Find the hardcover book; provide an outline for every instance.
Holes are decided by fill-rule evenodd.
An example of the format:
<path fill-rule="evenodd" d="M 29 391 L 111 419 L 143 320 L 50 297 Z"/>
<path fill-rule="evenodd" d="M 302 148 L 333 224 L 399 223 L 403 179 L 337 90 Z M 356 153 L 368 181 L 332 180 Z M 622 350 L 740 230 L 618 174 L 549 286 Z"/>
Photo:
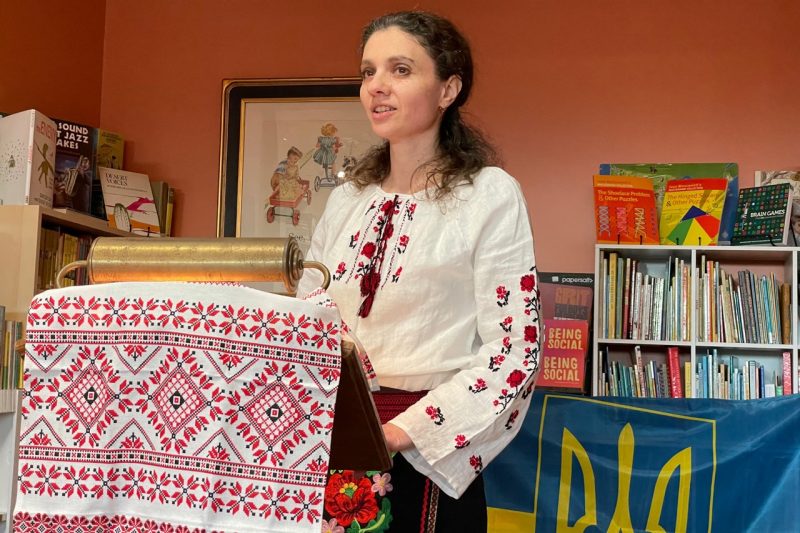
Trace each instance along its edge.
<path fill-rule="evenodd" d="M 704 178 L 724 178 L 728 181 L 722 216 L 720 221 L 719 242 L 726 244 L 730 242 L 736 218 L 736 205 L 739 187 L 738 163 L 648 163 L 630 164 L 612 163 L 600 165 L 600 174 L 644 176 L 653 181 L 659 220 L 660 220 L 664 194 L 666 189 L 666 183 L 675 179 Z"/>
<path fill-rule="evenodd" d="M 36 204 L 52 208 L 55 169 L 55 157 L 57 137 L 55 122 L 37 110 L 28 110 L 4 117 L 0 121 L 0 204 L 15 205 L 31 205 Z"/>
<path fill-rule="evenodd" d="M 99 167 L 98 171 L 102 187 L 105 209 L 110 226 L 114 228 L 150 237 L 160 237 L 160 226 L 157 211 L 152 192 L 149 177 L 145 174 L 129 171 Z"/>
<path fill-rule="evenodd" d="M 629 176 L 595 175 L 593 179 L 596 231 L 597 243 L 640 244 L 658 244 L 658 220 L 653 185 L 651 181 L 645 178 Z"/>
<path fill-rule="evenodd" d="M 124 149 L 124 140 L 122 135 L 99 128 L 97 128 L 95 138 L 95 158 L 93 166 L 94 176 L 92 183 L 92 191 L 91 214 L 98 217 L 106 219 L 106 216 L 102 194 L 102 186 L 99 179 L 97 168 L 102 167 L 113 169 L 123 169 Z"/>
<path fill-rule="evenodd" d="M 674 180 L 667 182 L 665 191 L 660 223 L 660 242 L 664 245 L 717 245 L 721 220 L 728 182 L 725 178 L 705 178 L 703 179 L 692 179 Z"/>
<path fill-rule="evenodd" d="M 732 245 L 788 245 L 790 242 L 792 202 L 792 186 L 788 183 L 778 183 L 776 184 L 759 186 L 740 190 L 737 210 L 738 218 L 734 228 L 732 240 Z"/>
<path fill-rule="evenodd" d="M 58 132 L 58 136 L 55 161 L 55 178 L 53 198 L 53 206 L 70 208 L 87 214 L 91 214 L 92 189 L 93 175 L 94 147 L 96 131 L 93 127 L 65 120 L 55 119 Z"/>
<path fill-rule="evenodd" d="M 792 188 L 792 196 L 793 200 L 791 217 L 790 217 L 793 234 L 790 244 L 796 246 L 800 246 L 800 171 L 792 170 L 762 170 L 760 171 L 755 171 L 755 185 L 758 186 L 783 183 L 788 183 Z"/>

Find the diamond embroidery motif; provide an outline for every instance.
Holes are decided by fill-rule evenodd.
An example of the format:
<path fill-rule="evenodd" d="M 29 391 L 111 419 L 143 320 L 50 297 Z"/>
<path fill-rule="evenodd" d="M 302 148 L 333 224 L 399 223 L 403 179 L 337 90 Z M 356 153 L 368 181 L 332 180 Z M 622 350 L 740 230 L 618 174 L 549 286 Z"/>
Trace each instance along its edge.
<path fill-rule="evenodd" d="M 245 406 L 245 413 L 265 440 L 271 445 L 279 440 L 301 422 L 306 416 L 305 412 L 285 385 L 280 382 L 274 382 Z"/>
<path fill-rule="evenodd" d="M 155 403 L 162 418 L 172 433 L 176 433 L 181 427 L 206 405 L 207 399 L 183 369 L 179 368 L 171 374 L 157 391 L 154 396 Z"/>
<path fill-rule="evenodd" d="M 74 412 L 80 417 L 81 421 L 87 428 L 92 427 L 111 402 L 114 393 L 107 387 L 105 378 L 93 363 L 83 371 L 64 393 L 64 398 Z"/>

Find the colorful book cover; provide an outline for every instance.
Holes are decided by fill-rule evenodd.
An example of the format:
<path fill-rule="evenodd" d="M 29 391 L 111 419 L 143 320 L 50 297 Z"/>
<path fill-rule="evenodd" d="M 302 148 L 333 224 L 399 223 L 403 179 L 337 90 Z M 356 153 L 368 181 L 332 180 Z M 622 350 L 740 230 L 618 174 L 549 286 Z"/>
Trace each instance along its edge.
<path fill-rule="evenodd" d="M 102 186 L 99 179 L 97 168 L 102 167 L 113 169 L 123 169 L 124 149 L 124 139 L 120 134 L 98 128 L 95 138 L 95 158 L 93 167 L 94 171 L 94 177 L 92 184 L 91 214 L 101 218 L 106 218 L 102 193 Z"/>
<path fill-rule="evenodd" d="M 538 272 L 539 288 L 542 318 L 547 318 L 584 320 L 591 323 L 592 318 L 594 274 L 589 273 Z"/>
<path fill-rule="evenodd" d="M 649 179 L 640 177 L 608 175 L 595 175 L 593 179 L 596 231 L 597 243 L 637 244 L 658 244 L 659 240 L 657 211 L 653 185 Z"/>
<path fill-rule="evenodd" d="M 110 226 L 114 228 L 150 237 L 160 237 L 160 226 L 156 207 L 153 197 L 149 177 L 145 174 L 122 170 L 99 167 L 98 171 L 103 192 L 104 204 Z"/>
<path fill-rule="evenodd" d="M 792 196 L 793 200 L 791 218 L 791 225 L 793 232 L 793 237 L 789 244 L 796 246 L 800 246 L 800 171 L 794 170 L 763 170 L 759 171 L 755 171 L 755 185 L 759 186 L 782 183 L 789 183 L 792 188 Z"/>
<path fill-rule="evenodd" d="M 36 204 L 52 208 L 57 136 L 56 125 L 52 120 L 36 110 L 28 110 L 4 117 L 0 121 L 0 204 L 15 205 L 31 205 Z"/>
<path fill-rule="evenodd" d="M 589 342 L 588 322 L 583 320 L 542 319 L 545 327 L 542 351 L 542 369 L 537 379 L 536 388 L 541 387 L 584 391 L 586 361 Z"/>
<path fill-rule="evenodd" d="M 600 174 L 643 176 L 653 181 L 659 220 L 661 219 L 661 212 L 666 183 L 674 179 L 705 178 L 725 178 L 728 182 L 718 241 L 723 244 L 729 243 L 733 233 L 733 229 L 736 219 L 736 205 L 739 187 L 738 163 L 639 163 L 633 164 L 611 163 L 600 165 Z"/>
<path fill-rule="evenodd" d="M 93 127 L 65 120 L 55 119 L 58 135 L 55 162 L 56 177 L 54 186 L 53 207 L 65 207 L 89 214 L 91 210 L 94 151 L 94 147 L 96 131 Z"/>
<path fill-rule="evenodd" d="M 732 245 L 788 245 L 790 240 L 791 225 L 790 218 L 792 210 L 792 187 L 788 182 L 773 184 L 741 189 L 739 195 L 737 212 L 738 218 L 734 228 L 732 240 Z"/>
<path fill-rule="evenodd" d="M 716 245 L 718 241 L 720 222 L 726 197 L 728 181 L 723 178 L 705 178 L 703 179 L 685 179 L 668 181 L 666 186 L 660 224 L 660 242 L 664 245 Z"/>

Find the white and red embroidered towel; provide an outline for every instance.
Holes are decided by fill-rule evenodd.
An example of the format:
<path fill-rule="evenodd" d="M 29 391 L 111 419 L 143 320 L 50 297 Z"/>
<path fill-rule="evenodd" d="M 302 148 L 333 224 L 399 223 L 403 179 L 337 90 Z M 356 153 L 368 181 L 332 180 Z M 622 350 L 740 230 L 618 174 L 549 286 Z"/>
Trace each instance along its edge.
<path fill-rule="evenodd" d="M 14 532 L 64 531 L 79 532 L 171 531 L 285 532 L 320 531 L 335 398 L 339 380 L 341 325 L 336 309 L 232 285 L 176 283 L 120 283 L 46 291 L 33 300 L 27 322 L 26 369 Z"/>

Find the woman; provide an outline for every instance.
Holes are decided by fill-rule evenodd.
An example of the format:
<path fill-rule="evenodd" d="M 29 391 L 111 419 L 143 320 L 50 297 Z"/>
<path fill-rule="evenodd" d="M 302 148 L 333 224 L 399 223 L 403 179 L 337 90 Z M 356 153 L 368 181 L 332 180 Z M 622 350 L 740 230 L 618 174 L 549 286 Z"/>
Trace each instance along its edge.
<path fill-rule="evenodd" d="M 517 181 L 493 165 L 495 154 L 488 142 L 462 121 L 459 110 L 469 98 L 473 69 L 468 43 L 449 21 L 428 13 L 402 11 L 373 20 L 362 33 L 361 100 L 375 133 L 386 141 L 365 155 L 348 183 L 333 190 L 313 237 L 309 256 L 336 269 L 329 293 L 370 356 L 383 391 L 375 394 L 388 446 L 395 454 L 391 471 L 359 477 L 350 472 L 332 474 L 326 492 L 326 528 L 331 531 L 351 527 L 353 521 L 379 528 L 390 522 L 391 531 L 485 531 L 486 511 L 480 472 L 513 438 L 526 411 L 539 365 L 539 307 L 532 237 L 526 206 Z M 308 271 L 297 292 L 303 296 L 321 283 L 319 277 Z"/>

